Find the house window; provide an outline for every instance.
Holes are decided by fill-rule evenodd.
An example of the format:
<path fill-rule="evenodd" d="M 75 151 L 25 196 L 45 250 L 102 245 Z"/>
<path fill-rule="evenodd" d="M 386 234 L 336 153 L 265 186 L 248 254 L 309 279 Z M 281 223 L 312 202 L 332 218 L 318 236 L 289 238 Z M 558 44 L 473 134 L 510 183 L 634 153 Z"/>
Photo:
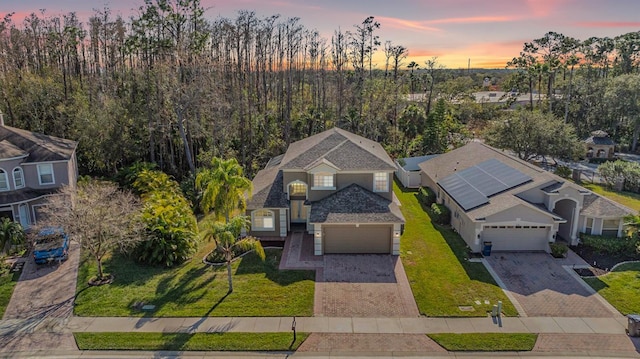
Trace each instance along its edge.
<path fill-rule="evenodd" d="M 20 188 L 24 187 L 24 181 L 23 172 L 21 168 L 18 167 L 13 169 L 13 177 L 15 188 Z"/>
<path fill-rule="evenodd" d="M 305 183 L 301 182 L 295 182 L 290 184 L 289 191 L 289 195 L 292 196 L 306 196 L 306 189 L 307 187 Z"/>
<path fill-rule="evenodd" d="M 314 174 L 314 188 L 327 188 L 334 189 L 334 185 L 333 174 L 327 173 L 318 173 Z"/>
<path fill-rule="evenodd" d="M 40 164 L 38 165 L 37 166 L 37 170 L 39 178 L 39 185 L 53 184 L 55 183 L 52 164 Z"/>
<path fill-rule="evenodd" d="M 9 190 L 9 186 L 7 174 L 4 170 L 0 169 L 0 191 L 7 191 Z"/>
<path fill-rule="evenodd" d="M 589 235 L 592 233 L 593 223 L 594 219 L 592 218 L 587 218 L 586 221 L 586 225 L 585 232 L 588 236 Z"/>
<path fill-rule="evenodd" d="M 603 224 L 602 233 L 603 236 L 613 237 L 617 237 L 618 233 L 619 220 L 618 219 L 615 219 L 611 220 L 603 220 Z"/>
<path fill-rule="evenodd" d="M 274 212 L 267 210 L 257 210 L 252 212 L 252 230 L 257 231 L 271 231 L 275 230 Z"/>
<path fill-rule="evenodd" d="M 374 192 L 388 192 L 389 190 L 389 177 L 387 173 L 374 173 Z"/>

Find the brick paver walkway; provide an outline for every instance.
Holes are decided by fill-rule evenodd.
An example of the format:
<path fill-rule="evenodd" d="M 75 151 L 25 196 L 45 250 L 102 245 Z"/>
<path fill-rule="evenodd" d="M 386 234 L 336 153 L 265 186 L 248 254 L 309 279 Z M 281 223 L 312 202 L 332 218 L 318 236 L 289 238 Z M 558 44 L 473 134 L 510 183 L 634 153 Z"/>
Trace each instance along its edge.
<path fill-rule="evenodd" d="M 422 334 L 347 334 L 325 333 L 313 333 L 307 339 L 299 348 L 297 352 L 341 352 L 345 353 L 352 352 L 356 353 L 391 352 L 424 352 L 445 353 L 446 351 L 427 336 Z"/>
<path fill-rule="evenodd" d="M 324 268 L 317 277 L 315 301 L 315 315 L 338 317 L 410 317 L 419 315 L 406 275 L 399 257 L 387 255 L 324 255 Z"/>
<path fill-rule="evenodd" d="M 292 232 L 286 240 L 280 265 L 280 269 L 315 269 L 322 268 L 323 264 L 323 256 L 314 256 L 313 240 L 313 236 L 302 232 Z"/>
<path fill-rule="evenodd" d="M 495 253 L 485 259 L 491 266 L 505 285 L 507 289 L 524 310 L 527 316 L 544 317 L 612 317 L 617 315 L 610 310 L 574 278 L 557 262 L 549 255 L 545 253 Z"/>
<path fill-rule="evenodd" d="M 613 334 L 609 335 L 605 334 L 539 334 L 538 339 L 534 347 L 533 351 L 543 352 L 590 353 L 620 353 L 637 354 L 635 345 L 632 340 L 627 335 L 621 334 Z"/>

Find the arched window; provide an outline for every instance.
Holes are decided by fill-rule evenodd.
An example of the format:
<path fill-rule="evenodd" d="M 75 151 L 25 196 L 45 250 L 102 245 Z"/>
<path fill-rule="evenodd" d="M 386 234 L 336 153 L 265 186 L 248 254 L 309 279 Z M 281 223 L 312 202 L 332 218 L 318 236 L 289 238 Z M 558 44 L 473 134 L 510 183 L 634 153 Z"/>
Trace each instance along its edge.
<path fill-rule="evenodd" d="M 7 174 L 3 169 L 0 169 L 0 191 L 7 191 L 11 188 L 9 188 L 9 184 Z"/>
<path fill-rule="evenodd" d="M 25 187 L 24 181 L 23 172 L 21 168 L 17 167 L 13 169 L 13 175 L 14 185 L 16 189 Z"/>
<path fill-rule="evenodd" d="M 275 219 L 273 211 L 264 209 L 259 210 L 252 211 L 252 231 L 271 231 L 275 230 Z"/>
<path fill-rule="evenodd" d="M 289 195 L 292 196 L 306 196 L 307 192 L 307 186 L 304 182 L 296 181 L 297 182 L 292 182 L 289 186 Z"/>

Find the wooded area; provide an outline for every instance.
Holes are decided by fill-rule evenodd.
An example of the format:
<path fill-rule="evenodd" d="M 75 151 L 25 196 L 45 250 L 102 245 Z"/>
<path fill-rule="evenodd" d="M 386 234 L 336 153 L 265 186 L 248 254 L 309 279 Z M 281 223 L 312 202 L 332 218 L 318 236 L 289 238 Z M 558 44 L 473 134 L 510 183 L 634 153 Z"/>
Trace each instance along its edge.
<path fill-rule="evenodd" d="M 129 20 L 112 15 L 108 7 L 95 12 L 85 24 L 73 13 L 62 15 L 34 13 L 22 21 L 8 14 L 0 24 L 0 108 L 8 125 L 79 141 L 78 160 L 81 174 L 112 176 L 121 168 L 140 161 L 155 162 L 160 169 L 182 181 L 215 157 L 236 158 L 250 177 L 271 157 L 283 153 L 288 144 L 336 125 L 382 143 L 394 157 L 443 151 L 479 134 L 487 121 L 502 117 L 497 108 L 476 103 L 469 94 L 482 88 L 482 78 L 491 77 L 493 87 L 527 93 L 535 91 L 554 95 L 535 105 L 574 126 L 580 138 L 595 129 L 603 129 L 635 150 L 640 121 L 639 31 L 612 38 L 595 37 L 582 41 L 551 32 L 525 45 L 521 54 L 506 65 L 513 70 L 491 71 L 445 70 L 435 58 L 423 64 L 406 61 L 410 50 L 399 44 L 378 38 L 377 31 L 382 25 L 370 16 L 348 30 L 336 29 L 329 40 L 303 25 L 299 18 L 259 17 L 252 11 L 239 11 L 235 18 L 206 19 L 199 0 L 147 0 Z M 424 102 L 408 101 L 408 93 L 424 94 Z M 383 53 L 384 63 L 375 63 L 374 54 Z"/>

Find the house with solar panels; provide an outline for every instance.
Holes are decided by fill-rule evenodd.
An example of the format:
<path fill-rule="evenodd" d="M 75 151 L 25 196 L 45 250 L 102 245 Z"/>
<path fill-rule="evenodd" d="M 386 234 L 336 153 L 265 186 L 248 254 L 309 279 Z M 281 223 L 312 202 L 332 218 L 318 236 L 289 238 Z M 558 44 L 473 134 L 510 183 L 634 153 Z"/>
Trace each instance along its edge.
<path fill-rule="evenodd" d="M 620 237 L 623 233 L 623 217 L 634 212 L 632 210 L 551 173 L 480 142 L 472 142 L 462 147 L 420 163 L 422 186 L 429 187 L 436 193 L 438 203 L 445 204 L 451 211 L 451 224 L 475 253 L 481 251 L 484 242 L 492 242 L 492 251 L 549 251 L 549 243 L 559 241 L 576 246 L 579 240 L 579 233 Z"/>

